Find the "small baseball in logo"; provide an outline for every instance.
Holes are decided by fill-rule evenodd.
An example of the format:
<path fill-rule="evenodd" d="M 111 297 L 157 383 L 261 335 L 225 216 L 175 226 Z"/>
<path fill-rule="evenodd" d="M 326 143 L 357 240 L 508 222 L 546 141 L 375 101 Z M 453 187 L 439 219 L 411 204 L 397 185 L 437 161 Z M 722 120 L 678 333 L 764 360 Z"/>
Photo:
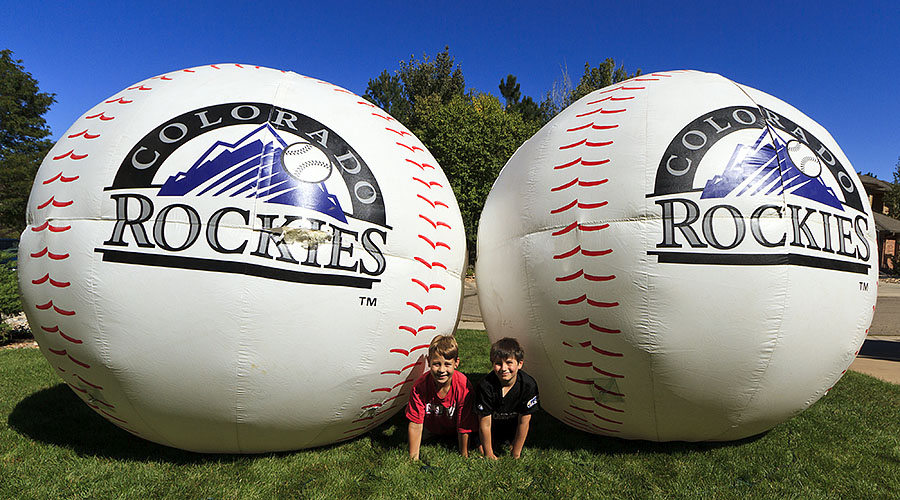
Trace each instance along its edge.
<path fill-rule="evenodd" d="M 326 153 L 312 143 L 304 141 L 291 144 L 284 149 L 281 156 L 281 163 L 286 172 L 295 178 L 303 182 L 318 183 L 325 181 L 330 175 L 332 171 L 332 165 Z"/>
<path fill-rule="evenodd" d="M 822 171 L 822 165 L 816 154 L 805 144 L 796 140 L 791 140 L 786 144 L 789 158 L 800 171 L 807 176 L 814 178 L 819 176 Z"/>

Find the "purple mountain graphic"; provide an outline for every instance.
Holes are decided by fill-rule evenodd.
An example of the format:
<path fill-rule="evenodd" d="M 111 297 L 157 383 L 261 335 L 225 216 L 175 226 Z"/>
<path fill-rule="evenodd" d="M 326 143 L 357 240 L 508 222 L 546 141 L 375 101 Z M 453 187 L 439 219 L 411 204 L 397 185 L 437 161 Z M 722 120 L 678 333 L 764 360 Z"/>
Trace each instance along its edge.
<path fill-rule="evenodd" d="M 280 165 L 280 155 L 287 144 L 267 122 L 234 144 L 217 141 L 187 170 L 168 178 L 158 192 L 158 196 L 214 196 L 257 198 L 264 202 L 295 206 L 310 209 L 330 216 L 342 222 L 348 222 L 336 196 L 329 193 L 323 183 L 306 183 L 293 178 Z"/>
<path fill-rule="evenodd" d="M 701 198 L 723 198 L 729 195 L 740 196 L 753 196 L 759 194 L 780 194 L 785 192 L 812 200 L 843 211 L 843 207 L 833 190 L 824 184 L 820 177 L 810 177 L 802 173 L 792 161 L 787 153 L 786 144 L 775 134 L 774 144 L 764 140 L 770 135 L 765 129 L 753 146 L 740 144 L 736 147 L 728 164 L 721 175 L 716 175 L 706 183 Z"/>

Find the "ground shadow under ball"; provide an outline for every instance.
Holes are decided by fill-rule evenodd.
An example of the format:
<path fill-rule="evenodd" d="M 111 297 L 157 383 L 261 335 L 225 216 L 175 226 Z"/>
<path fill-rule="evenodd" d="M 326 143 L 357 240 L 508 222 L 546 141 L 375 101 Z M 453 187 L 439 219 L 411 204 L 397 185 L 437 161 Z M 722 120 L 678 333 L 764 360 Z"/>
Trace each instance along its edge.
<path fill-rule="evenodd" d="M 682 453 L 688 451 L 701 451 L 738 446 L 755 441 L 765 436 L 766 432 L 735 441 L 683 442 L 685 441 L 657 442 L 642 440 L 630 440 L 587 433 L 571 427 L 556 419 L 543 410 L 539 410 L 532 418 L 524 452 L 526 456 L 529 449 L 555 451 L 585 451 L 598 455 L 612 455 L 642 453 Z M 367 434 L 373 445 L 383 451 L 399 450 L 406 454 L 408 447 L 407 421 L 404 409 L 384 423 Z M 423 447 L 440 446 L 456 451 L 456 439 L 449 440 L 434 440 L 427 443 L 423 443 Z M 488 373 L 465 373 L 469 380 L 476 384 Z M 509 453 L 509 445 L 502 448 L 502 456 Z"/>
<path fill-rule="evenodd" d="M 201 454 L 163 446 L 137 437 L 115 426 L 91 410 L 64 383 L 33 393 L 18 403 L 8 417 L 8 425 L 14 431 L 37 441 L 70 449 L 80 455 L 139 461 L 163 461 L 179 464 L 201 463 L 212 461 L 236 461 L 247 458 L 243 455 Z"/>
<path fill-rule="evenodd" d="M 708 450 L 738 446 L 755 441 L 765 436 L 768 431 L 736 441 L 712 441 L 690 442 L 680 441 L 658 442 L 643 440 L 632 440 L 588 433 L 569 426 L 553 417 L 542 409 L 533 416 L 525 448 L 564 451 L 586 451 L 598 455 L 612 455 L 642 453 L 682 453 L 688 451 L 700 452 Z"/>

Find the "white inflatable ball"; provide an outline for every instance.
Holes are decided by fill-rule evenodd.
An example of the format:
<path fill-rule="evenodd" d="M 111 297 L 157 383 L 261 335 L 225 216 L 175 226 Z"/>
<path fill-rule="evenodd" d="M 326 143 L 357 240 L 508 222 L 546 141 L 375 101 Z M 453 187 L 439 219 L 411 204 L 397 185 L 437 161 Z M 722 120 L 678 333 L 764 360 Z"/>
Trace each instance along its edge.
<path fill-rule="evenodd" d="M 675 71 L 646 75 L 591 93 L 559 114 L 514 154 L 493 186 L 480 221 L 476 275 L 482 312 L 490 337 L 518 336 L 526 352 L 526 368 L 539 382 L 543 408 L 576 429 L 604 435 L 660 441 L 733 440 L 760 433 L 808 408 L 833 386 L 850 365 L 868 330 L 876 301 L 877 251 L 871 208 L 854 169 L 827 130 L 779 99 L 714 74 Z"/>
<path fill-rule="evenodd" d="M 460 213 L 447 179 L 430 153 L 407 129 L 383 111 L 343 88 L 289 72 L 238 64 L 219 64 L 177 71 L 146 80 L 113 95 L 83 115 L 59 140 L 39 169 L 28 206 L 28 226 L 21 238 L 19 276 L 26 312 L 43 353 L 64 380 L 91 408 L 117 426 L 156 443 L 202 452 L 263 452 L 311 447 L 353 438 L 379 425 L 404 406 L 412 381 L 425 370 L 423 356 L 433 335 L 453 331 L 458 315 L 466 244 Z"/>

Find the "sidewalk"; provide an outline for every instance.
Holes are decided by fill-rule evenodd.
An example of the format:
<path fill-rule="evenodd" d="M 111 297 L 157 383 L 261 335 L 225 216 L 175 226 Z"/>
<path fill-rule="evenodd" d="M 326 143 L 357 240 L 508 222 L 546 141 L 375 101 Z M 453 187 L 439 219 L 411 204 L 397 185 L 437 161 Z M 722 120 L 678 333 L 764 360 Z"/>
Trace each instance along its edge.
<path fill-rule="evenodd" d="M 464 288 L 463 299 L 461 309 L 460 321 L 458 328 L 462 329 L 485 330 L 478 301 L 476 283 L 474 277 L 466 277 L 464 281 Z"/>
<path fill-rule="evenodd" d="M 850 369 L 896 384 L 900 384 L 900 284 L 880 281 L 878 291 L 878 298 L 875 315 L 868 336 Z M 485 330 L 477 298 L 477 288 L 474 278 L 466 278 L 459 328 L 464 329 Z"/>

